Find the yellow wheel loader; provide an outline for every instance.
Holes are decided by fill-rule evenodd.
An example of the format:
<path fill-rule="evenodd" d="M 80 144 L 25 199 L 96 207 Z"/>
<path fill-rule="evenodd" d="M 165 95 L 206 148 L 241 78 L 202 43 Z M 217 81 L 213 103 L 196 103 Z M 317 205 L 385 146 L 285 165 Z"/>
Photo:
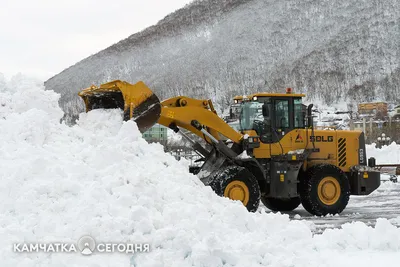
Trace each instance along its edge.
<path fill-rule="evenodd" d="M 142 82 L 132 84 L 117 80 L 98 86 L 93 86 L 84 90 L 79 93 L 86 105 L 86 111 L 98 108 L 119 108 L 124 110 L 124 120 L 134 120 L 142 133 L 156 123 L 162 124 L 181 134 L 190 141 L 194 150 L 201 156 L 202 166 L 192 170 L 204 184 L 211 187 L 218 195 L 241 201 L 248 210 L 253 212 L 258 209 L 260 201 L 268 208 L 274 211 L 290 211 L 302 204 L 307 211 L 314 215 L 320 216 L 341 213 L 348 203 L 350 195 L 368 195 L 380 186 L 380 173 L 374 169 L 375 158 L 367 159 L 363 132 L 357 131 L 313 130 L 312 104 L 305 109 L 302 103 L 303 94 L 296 94 L 289 90 L 284 93 L 259 93 L 248 96 L 248 101 L 243 101 L 239 118 L 240 122 L 240 131 L 236 131 L 218 116 L 211 101 L 206 99 L 194 99 L 183 96 L 174 97 L 160 102 L 156 95 Z M 205 146 L 193 141 L 179 129 L 185 129 L 197 135 L 210 145 Z"/>

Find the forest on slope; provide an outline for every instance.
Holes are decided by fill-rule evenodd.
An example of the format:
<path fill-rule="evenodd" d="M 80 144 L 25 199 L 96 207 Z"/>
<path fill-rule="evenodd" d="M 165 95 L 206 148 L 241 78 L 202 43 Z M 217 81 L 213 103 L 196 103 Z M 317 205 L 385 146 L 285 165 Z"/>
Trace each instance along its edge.
<path fill-rule="evenodd" d="M 68 115 L 69 121 L 83 110 L 83 104 L 77 95 L 78 91 L 93 84 L 97 85 L 115 79 L 125 80 L 134 83 L 142 79 L 162 99 L 178 95 L 185 95 L 198 98 L 211 98 L 220 110 L 228 106 L 233 96 L 259 91 L 282 91 L 286 87 L 293 87 L 298 92 L 308 93 L 308 100 L 321 99 L 326 103 L 342 101 L 355 103 L 378 100 L 396 102 L 400 101 L 400 17 L 400 2 L 396 0 L 341 0 L 337 1 L 293 0 L 284 1 L 270 0 L 198 0 L 169 15 L 155 25 L 141 32 L 134 34 L 112 46 L 77 63 L 45 82 L 46 89 L 61 93 L 60 105 Z"/>

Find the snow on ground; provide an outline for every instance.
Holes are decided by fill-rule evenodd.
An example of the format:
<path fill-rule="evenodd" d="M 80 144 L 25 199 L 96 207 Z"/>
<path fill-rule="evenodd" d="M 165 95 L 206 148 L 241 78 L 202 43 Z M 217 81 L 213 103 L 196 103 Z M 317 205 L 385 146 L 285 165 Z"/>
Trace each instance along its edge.
<path fill-rule="evenodd" d="M 400 230 L 386 219 L 378 219 L 374 228 L 360 222 L 344 224 L 341 229 L 329 229 L 319 235 L 312 234 L 313 223 L 302 220 L 290 220 L 289 215 L 266 213 L 261 209 L 256 213 L 249 213 L 240 203 L 216 196 L 209 187 L 204 187 L 196 177 L 188 173 L 185 165 L 164 153 L 161 145 L 145 143 L 134 122 L 122 122 L 121 112 L 96 110 L 80 116 L 78 124 L 72 128 L 58 122 L 63 115 L 57 104 L 59 96 L 24 79 L 20 84 L 14 84 L 12 90 L 0 90 L 0 202 L 0 266 L 141 266 L 301 266 L 379 266 L 383 261 L 387 265 L 396 266 L 400 255 Z M 16 253 L 12 251 L 13 243 L 36 242 L 76 242 L 82 235 L 92 235 L 96 240 L 131 243 L 146 242 L 151 243 L 151 252 L 134 254 L 107 253 L 84 256 L 79 253 Z"/>
<path fill-rule="evenodd" d="M 330 228 L 341 228 L 342 226 L 356 221 L 365 223 L 366 225 L 374 227 L 377 223 L 377 219 L 384 218 L 388 220 L 395 226 L 400 226 L 400 212 L 399 208 L 400 198 L 400 183 L 394 183 L 387 181 L 382 183 L 378 189 L 369 195 L 365 196 L 351 196 L 348 204 L 345 210 L 339 215 L 329 215 L 321 217 L 311 216 L 301 205 L 293 211 L 287 213 L 291 219 L 305 220 L 310 222 L 310 227 L 314 233 L 321 233 Z M 388 180 L 387 176 L 382 178 Z M 271 212 L 267 210 L 266 212 Z"/>

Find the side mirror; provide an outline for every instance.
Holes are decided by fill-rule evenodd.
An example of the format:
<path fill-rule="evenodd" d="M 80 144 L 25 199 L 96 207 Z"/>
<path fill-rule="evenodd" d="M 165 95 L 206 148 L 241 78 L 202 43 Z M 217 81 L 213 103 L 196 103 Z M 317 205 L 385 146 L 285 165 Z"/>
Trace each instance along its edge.
<path fill-rule="evenodd" d="M 262 107 L 262 115 L 265 117 L 269 117 L 269 113 L 268 104 L 264 103 Z"/>

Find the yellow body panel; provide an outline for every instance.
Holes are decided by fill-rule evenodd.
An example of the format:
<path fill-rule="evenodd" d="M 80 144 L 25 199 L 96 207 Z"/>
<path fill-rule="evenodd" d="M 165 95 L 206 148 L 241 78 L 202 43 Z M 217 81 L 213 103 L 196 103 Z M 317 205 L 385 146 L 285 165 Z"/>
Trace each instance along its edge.
<path fill-rule="evenodd" d="M 329 163 L 337 166 L 347 173 L 350 167 L 358 164 L 358 147 L 361 131 L 338 131 L 334 130 L 330 131 L 324 130 L 314 130 L 315 142 L 315 148 L 319 149 L 319 152 L 312 152 L 307 161 L 307 168 L 319 163 Z M 284 135 L 279 144 L 278 142 L 270 144 L 261 143 L 259 148 L 255 148 L 253 152 L 255 158 L 269 158 L 272 156 L 282 154 L 282 148 L 285 155 L 289 153 L 295 155 L 295 150 L 308 149 L 313 149 L 313 144 L 311 138 L 312 131 L 309 129 L 296 129 L 284 134 Z M 340 148 L 339 144 L 343 145 Z M 339 147 L 341 150 L 339 154 Z"/>

